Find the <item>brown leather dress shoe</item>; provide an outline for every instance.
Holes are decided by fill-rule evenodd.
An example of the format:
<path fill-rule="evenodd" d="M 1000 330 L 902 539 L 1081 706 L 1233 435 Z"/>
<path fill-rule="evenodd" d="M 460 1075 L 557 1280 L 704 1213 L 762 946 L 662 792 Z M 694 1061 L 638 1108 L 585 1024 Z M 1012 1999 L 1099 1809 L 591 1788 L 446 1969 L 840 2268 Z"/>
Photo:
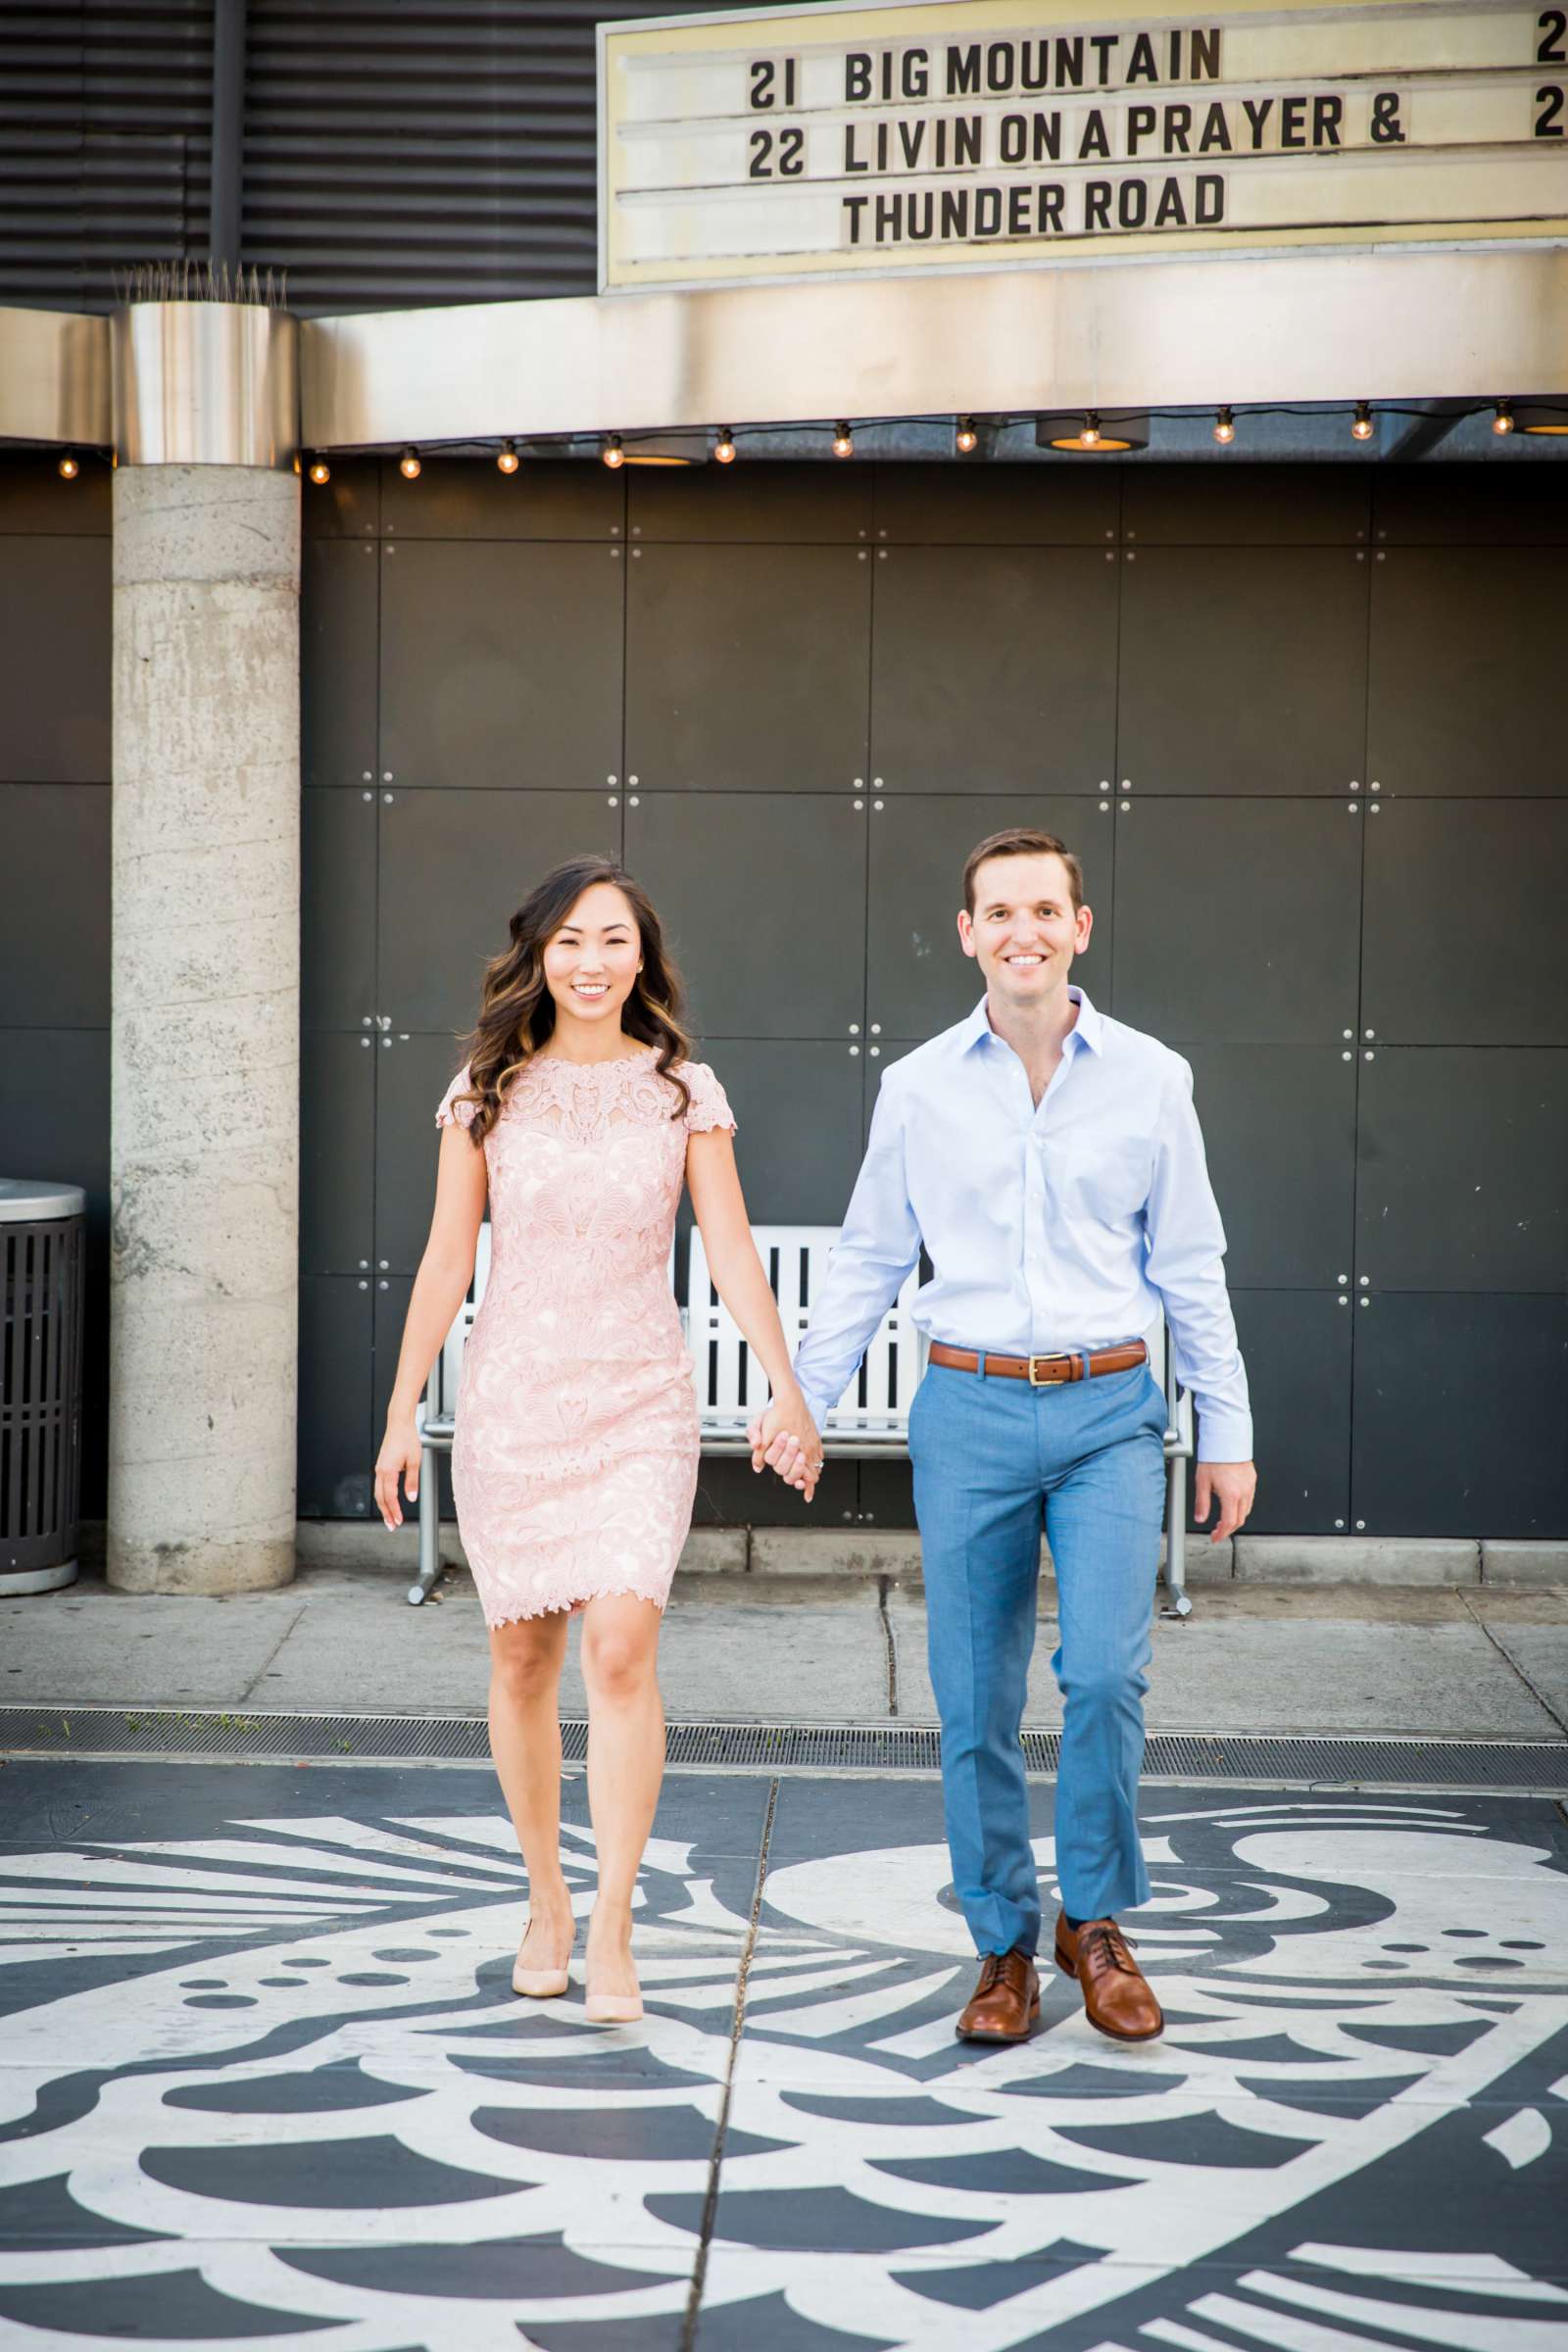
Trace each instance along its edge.
<path fill-rule="evenodd" d="M 955 2031 L 959 2038 L 988 2042 L 1019 2042 L 1028 2038 L 1040 2015 L 1039 1978 L 1033 1957 L 1019 1946 L 1004 1954 L 985 1954 L 974 1994 L 957 2019 Z"/>
<path fill-rule="evenodd" d="M 1102 2034 L 1121 2040 L 1139 2041 L 1159 2035 L 1164 2022 L 1160 2005 L 1132 1955 L 1123 1933 L 1113 1918 L 1086 1922 L 1075 1932 L 1060 1915 L 1055 1927 L 1054 1955 L 1058 1968 L 1081 1983 L 1088 2021 Z"/>

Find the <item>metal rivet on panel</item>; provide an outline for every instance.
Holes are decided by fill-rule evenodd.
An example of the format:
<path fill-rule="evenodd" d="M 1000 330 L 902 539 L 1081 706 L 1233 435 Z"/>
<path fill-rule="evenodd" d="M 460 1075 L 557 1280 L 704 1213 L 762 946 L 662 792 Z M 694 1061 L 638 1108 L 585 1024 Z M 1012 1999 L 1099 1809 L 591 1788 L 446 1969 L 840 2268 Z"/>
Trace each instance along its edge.
<path fill-rule="evenodd" d="M 1375 816 L 1381 812 L 1382 803 L 1374 803 L 1371 807 L 1371 813 Z"/>
<path fill-rule="evenodd" d="M 629 786 L 634 787 L 638 785 L 640 780 L 637 774 L 633 773 L 628 775 L 627 781 Z"/>
<path fill-rule="evenodd" d="M 1125 536 L 1130 540 L 1136 538 L 1136 529 L 1132 528 L 1128 528 L 1125 532 Z"/>
<path fill-rule="evenodd" d="M 611 549 L 612 560 L 618 560 L 621 551 L 617 547 Z"/>
<path fill-rule="evenodd" d="M 388 1037 L 383 1037 L 380 1041 L 384 1049 L 389 1050 L 393 1041 Z"/>
<path fill-rule="evenodd" d="M 392 806 L 395 800 L 394 794 L 390 792 L 386 792 L 382 794 L 383 805 Z"/>
<path fill-rule="evenodd" d="M 1358 792 L 1361 788 L 1359 780 L 1355 779 L 1350 779 L 1348 786 L 1348 790 L 1353 793 Z"/>
<path fill-rule="evenodd" d="M 608 805 L 612 808 L 617 808 L 619 805 L 619 796 L 612 793 L 607 796 Z"/>
<path fill-rule="evenodd" d="M 1111 804 L 1107 801 L 1102 800 L 1099 805 L 1101 811 L 1103 812 L 1108 811 Z"/>
<path fill-rule="evenodd" d="M 1121 801 L 1118 806 L 1121 814 L 1125 814 L 1129 812 L 1131 807 L 1131 803 L 1127 801 Z"/>
<path fill-rule="evenodd" d="M 853 1512 L 847 1509 L 842 1512 L 842 1518 L 845 1523 L 852 1523 L 854 1518 Z"/>
<path fill-rule="evenodd" d="M 858 552 L 858 560 L 863 563 L 868 560 L 868 551 L 862 549 Z"/>
<path fill-rule="evenodd" d="M 374 779 L 372 770 L 362 771 L 362 780 L 366 783 L 372 783 Z"/>
<path fill-rule="evenodd" d="M 1132 780 L 1124 777 L 1120 783 L 1120 789 L 1124 792 L 1132 790 Z"/>
<path fill-rule="evenodd" d="M 884 802 L 878 799 L 873 802 L 873 810 L 880 812 L 884 808 Z"/>
<path fill-rule="evenodd" d="M 1363 1518 L 1355 1520 L 1355 1526 L 1358 1532 L 1364 1532 L 1366 1524 Z"/>
<path fill-rule="evenodd" d="M 1339 1296 L 1337 1302 L 1341 1307 L 1345 1307 L 1348 1305 L 1349 1301 L 1347 1296 Z"/>
<path fill-rule="evenodd" d="M 368 1027 L 373 1026 L 373 1015 L 368 1014 L 362 1017 L 362 1026 Z"/>
<path fill-rule="evenodd" d="M 642 525 L 635 524 L 631 526 L 633 536 L 641 536 Z"/>
<path fill-rule="evenodd" d="M 1381 550 L 1377 552 L 1376 560 L 1379 564 L 1386 562 L 1386 554 Z"/>
<path fill-rule="evenodd" d="M 628 807 L 635 808 L 640 806 L 640 796 L 636 794 L 632 794 L 628 796 Z"/>
<path fill-rule="evenodd" d="M 388 544 L 385 549 L 385 553 L 389 558 L 396 553 L 395 545 Z"/>
<path fill-rule="evenodd" d="M 1347 804 L 1348 808 L 1348 811 L 1353 815 L 1358 812 L 1359 804 L 1355 801 L 1351 801 Z"/>
<path fill-rule="evenodd" d="M 1104 560 L 1108 563 L 1114 564 L 1115 559 L 1114 551 L 1106 551 Z"/>
<path fill-rule="evenodd" d="M 1358 1278 L 1360 1288 L 1370 1288 L 1370 1277 L 1363 1275 Z"/>
<path fill-rule="evenodd" d="M 385 1292 L 389 1290 L 389 1283 L 384 1279 L 380 1279 L 377 1283 L 378 1290 Z"/>
<path fill-rule="evenodd" d="M 1372 1039 L 1375 1035 L 1375 1029 L 1371 1027 L 1367 1027 L 1364 1031 L 1365 1038 Z"/>
<path fill-rule="evenodd" d="M 858 529 L 858 536 L 863 540 L 867 535 L 866 529 L 863 526 Z"/>
<path fill-rule="evenodd" d="M 1346 1285 L 1348 1280 L 1348 1275 L 1343 1272 L 1338 1276 L 1338 1280 L 1341 1285 Z"/>
<path fill-rule="evenodd" d="M 857 1057 L 860 1050 L 858 1046 L 853 1045 L 848 1050 L 851 1057 Z"/>
<path fill-rule="evenodd" d="M 863 810 L 864 805 L 863 799 L 854 799 L 853 806 L 854 809 L 858 811 Z"/>
<path fill-rule="evenodd" d="M 1350 1050 L 1345 1050 L 1342 1054 L 1342 1059 L 1347 1062 L 1351 1061 L 1353 1057 Z"/>
<path fill-rule="evenodd" d="M 606 779 L 608 785 L 613 787 L 617 785 L 619 780 L 617 773 L 609 773 Z"/>
<path fill-rule="evenodd" d="M 363 1037 L 360 1041 L 362 1048 L 368 1049 L 372 1041 L 368 1037 Z"/>
<path fill-rule="evenodd" d="M 872 1035 L 881 1035 L 881 1024 L 874 1022 L 870 1024 L 870 1031 Z"/>
<path fill-rule="evenodd" d="M 868 1056 L 872 1058 L 880 1057 L 881 1049 L 876 1046 L 871 1046 L 868 1050 Z"/>
<path fill-rule="evenodd" d="M 1386 539 L 1388 534 L 1386 528 L 1379 527 L 1377 533 L 1378 539 Z"/>
<path fill-rule="evenodd" d="M 611 536 L 618 536 L 620 532 L 620 525 L 616 524 L 611 524 Z"/>
<path fill-rule="evenodd" d="M 393 771 L 382 771 L 381 781 L 385 784 L 390 784 L 395 780 Z"/>
<path fill-rule="evenodd" d="M 378 1260 L 378 1266 L 381 1271 L 389 1271 L 389 1260 L 382 1258 Z"/>
<path fill-rule="evenodd" d="M 1381 788 L 1379 782 L 1375 780 L 1370 783 L 1370 791 L 1375 794 L 1379 792 Z"/>
<path fill-rule="evenodd" d="M 880 527 L 878 531 L 878 537 L 885 540 L 888 535 L 886 527 Z"/>
<path fill-rule="evenodd" d="M 370 1262 L 368 1257 L 359 1259 L 359 1267 L 361 1271 L 368 1271 Z"/>
<path fill-rule="evenodd" d="M 875 1516 L 874 1512 L 867 1512 L 862 1515 L 865 1524 L 875 1524 Z"/>
<path fill-rule="evenodd" d="M 1365 559 L 1364 551 L 1357 551 L 1355 555 L 1355 561 L 1358 563 L 1364 563 Z"/>
<path fill-rule="evenodd" d="M 848 1025 L 848 1033 L 852 1036 L 858 1036 L 859 1033 L 859 1023 L 852 1023 Z"/>
<path fill-rule="evenodd" d="M 366 803 L 372 803 L 374 798 L 373 791 L 368 790 L 362 794 L 362 800 Z"/>
<path fill-rule="evenodd" d="M 643 552 L 640 548 L 634 548 L 632 551 L 633 560 L 640 560 Z"/>
<path fill-rule="evenodd" d="M 1335 1519 L 1335 1527 L 1339 1530 L 1344 1530 L 1346 1523 L 1343 1517 Z"/>
<path fill-rule="evenodd" d="M 1367 1051 L 1364 1055 L 1364 1059 L 1369 1063 L 1375 1059 L 1375 1054 L 1371 1051 Z"/>
<path fill-rule="evenodd" d="M 860 776 L 858 776 L 853 779 L 853 789 L 858 791 L 863 789 L 864 778 Z"/>
<path fill-rule="evenodd" d="M 1107 527 L 1104 532 L 1104 536 L 1108 539 L 1114 538 L 1114 529 Z"/>
<path fill-rule="evenodd" d="M 368 1291 L 369 1287 L 368 1280 L 361 1280 L 357 1287 L 363 1292 Z"/>
<path fill-rule="evenodd" d="M 873 789 L 878 790 L 882 789 L 884 784 L 884 777 L 877 775 L 872 778 Z"/>
<path fill-rule="evenodd" d="M 1125 560 L 1129 564 L 1136 561 L 1136 556 L 1133 552 L 1129 551 L 1125 555 Z"/>
<path fill-rule="evenodd" d="M 1363 1297 L 1358 1299 L 1358 1304 L 1364 1308 L 1370 1305 L 1371 1301 L 1369 1297 Z"/>
<path fill-rule="evenodd" d="M 878 560 L 884 562 L 888 561 L 888 550 L 879 548 L 877 551 Z"/>

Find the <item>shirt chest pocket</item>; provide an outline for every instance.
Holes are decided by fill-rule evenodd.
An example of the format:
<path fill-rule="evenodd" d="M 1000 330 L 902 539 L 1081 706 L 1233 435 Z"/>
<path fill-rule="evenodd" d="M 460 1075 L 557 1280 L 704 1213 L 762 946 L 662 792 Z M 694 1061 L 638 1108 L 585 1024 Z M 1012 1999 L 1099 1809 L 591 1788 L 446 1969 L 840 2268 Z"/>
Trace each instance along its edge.
<path fill-rule="evenodd" d="M 1069 1215 L 1119 1227 L 1135 1220 L 1147 1203 L 1152 1176 L 1152 1147 L 1145 1138 L 1078 1133 L 1063 1139 L 1055 1154 L 1055 1187 L 1061 1205 Z"/>

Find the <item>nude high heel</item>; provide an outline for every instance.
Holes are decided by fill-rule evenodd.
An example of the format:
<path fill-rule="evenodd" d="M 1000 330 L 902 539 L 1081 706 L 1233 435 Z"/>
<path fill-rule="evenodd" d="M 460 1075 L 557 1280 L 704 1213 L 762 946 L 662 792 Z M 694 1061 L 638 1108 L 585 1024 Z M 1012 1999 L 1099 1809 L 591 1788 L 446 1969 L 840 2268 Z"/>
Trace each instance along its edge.
<path fill-rule="evenodd" d="M 639 2022 L 645 2013 L 640 1990 L 632 1995 L 594 1991 L 585 1981 L 585 2016 L 588 2023 L 595 2025 L 621 2025 Z"/>
<path fill-rule="evenodd" d="M 520 1965 L 520 1955 L 513 1968 L 512 1983 L 514 1991 L 521 1996 L 536 1999 L 559 1997 L 567 1991 L 569 1983 L 567 1967 L 564 1965 L 554 1969 L 528 1969 Z M 525 1926 L 524 1946 L 527 1938 L 527 1930 Z"/>

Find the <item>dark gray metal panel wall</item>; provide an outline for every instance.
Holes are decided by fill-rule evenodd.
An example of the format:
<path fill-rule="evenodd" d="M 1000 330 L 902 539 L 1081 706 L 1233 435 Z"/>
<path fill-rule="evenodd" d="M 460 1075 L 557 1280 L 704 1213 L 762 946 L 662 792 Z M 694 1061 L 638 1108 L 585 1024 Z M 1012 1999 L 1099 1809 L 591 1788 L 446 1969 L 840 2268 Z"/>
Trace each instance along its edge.
<path fill-rule="evenodd" d="M 0 1175 L 78 1183 L 87 1194 L 87 1231 L 82 1512 L 91 1519 L 104 1510 L 107 1416 L 109 1190 L 110 851 L 110 478 L 107 466 L 88 462 L 75 482 L 61 482 L 51 458 L 18 454 L 0 458 Z"/>
<path fill-rule="evenodd" d="M 1082 975 L 1097 1003 L 1172 1043 L 1192 1063 L 1257 1408 L 1261 1532 L 1559 1534 L 1568 1524 L 1561 1443 L 1568 1278 L 1568 983 L 1555 877 L 1568 867 L 1568 811 L 1552 665 L 1512 659 L 1504 762 L 1458 771 L 1430 748 L 1491 724 L 1487 665 L 1454 658 L 1470 618 L 1484 647 L 1503 582 L 1529 602 L 1561 564 L 1568 514 L 1554 475 L 1449 466 L 1440 478 L 1286 467 L 1171 469 L 806 466 L 613 476 L 595 466 L 495 469 L 443 463 L 411 487 L 392 469 L 336 467 L 330 491 L 308 491 L 307 644 L 327 676 L 308 681 L 307 1020 L 320 1030 L 307 1090 L 307 1266 L 332 1364 L 377 1331 L 375 1377 L 349 1385 L 354 1416 L 386 1387 L 428 1214 L 436 1147 L 430 1117 L 509 910 L 538 868 L 573 846 L 618 848 L 656 895 L 692 986 L 696 1024 L 740 1114 L 739 1158 L 755 1219 L 837 1220 L 883 1068 L 976 999 L 953 924 L 962 855 L 981 833 L 1020 819 L 1058 829 L 1083 852 L 1097 925 Z M 1396 567 L 1442 580 L 1446 655 L 1412 697 L 1385 614 L 1409 593 Z M 909 1521 L 906 1473 L 838 1465 L 816 1513 Z M 366 1507 L 372 1428 L 356 1468 L 312 1435 L 301 1463 L 309 1509 Z M 731 1465 L 704 1465 L 702 1515 L 795 1518 L 802 1506 Z M 1368 758 L 1368 711 L 1383 713 L 1388 780 Z M 379 673 L 370 678 L 370 598 L 379 597 Z M 317 626 L 312 601 L 332 591 L 341 609 Z"/>
<path fill-rule="evenodd" d="M 540 866 L 578 845 L 623 850 L 654 885 L 694 984 L 697 1025 L 742 1117 L 738 1152 L 755 1217 L 831 1222 L 849 1190 L 880 1071 L 910 1042 L 967 1009 L 975 980 L 952 931 L 958 860 L 972 837 L 1014 815 L 1058 826 L 1083 850 L 1098 924 L 1083 975 L 1098 1003 L 1169 1040 L 1192 1061 L 1258 1411 L 1263 1531 L 1554 1535 L 1568 1527 L 1561 1430 L 1568 1407 L 1568 980 L 1557 878 L 1568 865 L 1568 777 L 1551 736 L 1561 693 L 1550 664 L 1510 671 L 1512 744 L 1542 751 L 1473 774 L 1403 766 L 1473 710 L 1474 672 L 1437 663 L 1409 741 L 1391 718 L 1391 783 L 1362 756 L 1348 784 L 1161 789 L 1112 751 L 1107 792 L 997 791 L 974 761 L 905 786 L 871 764 L 873 697 L 897 705 L 900 667 L 963 657 L 933 594 L 918 632 L 883 635 L 883 588 L 902 553 L 947 550 L 1008 578 L 1020 553 L 1092 557 L 1115 582 L 1118 731 L 1141 655 L 1128 636 L 1130 554 L 1229 556 L 1365 555 L 1367 704 L 1395 710 L 1380 654 L 1378 555 L 1472 554 L 1476 631 L 1504 577 L 1523 588 L 1568 545 L 1567 467 L 1367 473 L 1041 471 L 999 505 L 985 471 L 821 466 L 797 473 L 612 478 L 601 468 L 431 467 L 415 490 L 368 460 L 306 491 L 305 656 L 302 1508 L 366 1515 L 376 1415 L 429 1212 L 436 1148 L 431 1115 L 508 911 Z M 0 942 L 0 1118 L 7 1170 L 85 1182 L 91 1201 L 89 1510 L 102 1499 L 108 1165 L 108 474 L 64 486 L 44 460 L 0 462 L 0 568 L 16 629 L 0 746 L 0 855 L 10 887 Z M 731 569 L 764 618 L 775 584 L 847 564 L 869 584 L 841 614 L 831 675 L 859 677 L 782 780 L 747 769 L 747 747 L 769 723 L 766 661 L 710 665 L 677 780 L 639 764 L 668 726 L 630 579 L 665 557 L 710 614 Z M 421 716 L 454 655 L 451 611 L 499 548 L 502 609 L 482 615 L 485 660 L 467 662 L 465 762 Z M 613 577 L 550 643 L 577 685 L 575 717 L 540 658 L 540 583 L 559 555 L 564 577 Z M 908 1517 L 903 1473 L 839 1468 L 825 1508 Z M 798 1504 L 722 1464 L 704 1468 L 705 1511 L 792 1516 Z M 532 701 L 553 714 L 550 760 L 529 760 Z M 624 674 L 650 680 L 642 711 L 617 710 L 624 632 Z M 1234 663 L 1215 678 L 1216 699 L 1254 691 Z M 679 613 L 660 612 L 659 642 L 680 646 Z"/>

